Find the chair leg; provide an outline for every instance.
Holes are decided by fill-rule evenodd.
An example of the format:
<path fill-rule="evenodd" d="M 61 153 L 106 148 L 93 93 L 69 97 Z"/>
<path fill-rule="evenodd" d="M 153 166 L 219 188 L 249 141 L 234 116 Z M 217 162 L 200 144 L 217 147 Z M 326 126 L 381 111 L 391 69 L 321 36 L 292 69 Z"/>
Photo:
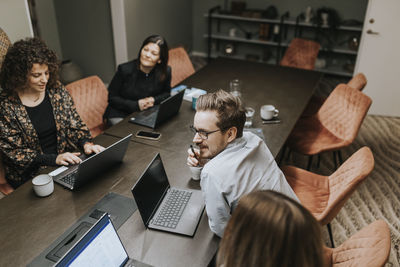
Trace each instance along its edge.
<path fill-rule="evenodd" d="M 342 165 L 343 163 L 342 155 L 340 150 L 338 150 L 337 153 L 338 153 L 339 165 Z"/>
<path fill-rule="evenodd" d="M 332 247 L 333 248 L 335 247 L 334 244 L 332 231 L 330 223 L 328 223 L 327 226 L 328 231 Z"/>
<path fill-rule="evenodd" d="M 283 161 L 287 146 L 285 144 L 282 149 L 280 157 L 278 161 L 278 165 L 281 166 L 282 161 Z"/>
<path fill-rule="evenodd" d="M 313 156 L 311 154 L 309 157 L 307 168 L 308 172 L 311 168 Z"/>
<path fill-rule="evenodd" d="M 333 155 L 334 169 L 335 171 L 337 168 L 337 164 L 336 151 L 333 151 Z"/>

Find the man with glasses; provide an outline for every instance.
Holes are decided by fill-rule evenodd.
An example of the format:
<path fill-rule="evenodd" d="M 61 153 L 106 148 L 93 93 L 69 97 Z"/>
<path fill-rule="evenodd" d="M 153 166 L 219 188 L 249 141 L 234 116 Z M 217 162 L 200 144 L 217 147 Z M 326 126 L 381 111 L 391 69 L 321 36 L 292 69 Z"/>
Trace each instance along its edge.
<path fill-rule="evenodd" d="M 257 136 L 249 132 L 242 133 L 246 119 L 244 108 L 241 103 L 240 99 L 222 90 L 199 97 L 196 104 L 196 113 L 194 119 L 194 124 L 191 128 L 195 135 L 193 141 L 200 148 L 195 150 L 189 149 L 187 161 L 188 166 L 203 166 L 200 182 L 206 205 L 206 210 L 209 220 L 209 226 L 214 233 L 222 237 L 226 225 L 241 196 L 256 190 L 269 189 L 280 192 L 298 201 L 297 197 L 286 180 L 265 143 Z"/>

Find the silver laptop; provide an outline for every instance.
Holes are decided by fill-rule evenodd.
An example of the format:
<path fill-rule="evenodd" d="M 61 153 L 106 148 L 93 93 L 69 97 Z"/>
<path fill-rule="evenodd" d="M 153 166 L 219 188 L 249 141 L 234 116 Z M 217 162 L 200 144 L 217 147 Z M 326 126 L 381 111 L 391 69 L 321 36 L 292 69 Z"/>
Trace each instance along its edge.
<path fill-rule="evenodd" d="M 170 187 L 168 179 L 159 153 L 158 153 L 136 183 L 131 190 L 143 221 L 147 228 L 176 233 L 193 237 L 198 225 L 205 206 L 203 198 L 200 190 L 191 190 L 179 189 Z"/>
<path fill-rule="evenodd" d="M 53 181 L 71 190 L 78 188 L 93 178 L 117 164 L 121 162 L 125 154 L 132 135 L 130 134 L 111 145 L 101 152 L 93 155 L 85 159 L 79 164 L 74 165 L 69 167 L 61 167 L 54 171 L 49 174 L 53 177 Z"/>
<path fill-rule="evenodd" d="M 74 266 L 83 266 L 87 267 L 94 266 L 98 267 L 99 266 L 116 267 L 123 266 L 127 267 L 130 266 L 142 267 L 150 265 L 138 262 L 130 258 L 129 257 L 108 214 L 106 213 L 95 223 L 68 252 L 56 263 L 55 267 Z"/>
<path fill-rule="evenodd" d="M 130 118 L 129 122 L 140 125 L 146 126 L 154 129 L 155 128 L 172 117 L 178 113 L 181 105 L 185 90 L 183 90 L 178 93 L 164 100 L 158 105 L 152 107 L 144 111 L 140 112 L 133 117 Z"/>

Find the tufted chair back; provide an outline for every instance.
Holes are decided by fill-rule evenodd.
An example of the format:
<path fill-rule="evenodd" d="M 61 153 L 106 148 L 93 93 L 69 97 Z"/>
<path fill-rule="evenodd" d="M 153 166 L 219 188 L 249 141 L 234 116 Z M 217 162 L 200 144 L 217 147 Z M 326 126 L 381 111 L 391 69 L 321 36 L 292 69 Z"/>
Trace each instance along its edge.
<path fill-rule="evenodd" d="M 374 167 L 374 159 L 371 150 L 367 147 L 362 147 L 348 159 L 330 176 L 323 176 L 292 166 L 283 166 L 282 170 L 288 182 L 298 197 L 303 206 L 307 208 L 320 223 L 321 225 L 325 225 L 331 222 L 360 183 L 370 174 Z"/>
<path fill-rule="evenodd" d="M 182 81 L 191 75 L 195 73 L 195 71 L 191 61 L 187 53 L 183 47 L 178 47 L 169 50 L 169 57 L 168 64 L 171 68 L 171 87 L 174 87 Z"/>
<path fill-rule="evenodd" d="M 325 247 L 324 249 L 326 262 L 326 266 L 333 267 L 349 267 L 353 266 L 376 267 L 383 267 L 387 261 L 389 257 L 391 245 L 390 232 L 387 223 L 382 220 L 377 220 L 362 229 L 340 245 L 338 248 L 331 248 Z"/>
<path fill-rule="evenodd" d="M 11 45 L 11 42 L 7 35 L 1 27 L 0 28 L 0 69 L 3 61 L 8 49 Z"/>
<path fill-rule="evenodd" d="M 329 186 L 329 198 L 324 212 L 320 215 L 323 219 L 321 220 L 322 224 L 327 224 L 337 215 L 345 203 L 350 197 L 357 187 L 372 171 L 374 167 L 374 158 L 369 147 L 362 147 L 348 159 L 328 178 Z"/>
<path fill-rule="evenodd" d="M 347 85 L 357 90 L 362 91 L 366 85 L 367 84 L 367 80 L 365 75 L 363 73 L 359 73 L 355 75 L 354 75 L 352 79 L 347 83 Z"/>
<path fill-rule="evenodd" d="M 285 66 L 304 69 L 313 70 L 319 52 L 320 44 L 316 42 L 299 38 L 294 38 L 291 42 L 284 55 L 280 63 L 281 66 Z"/>
<path fill-rule="evenodd" d="M 339 84 L 329 96 L 321 107 L 317 114 L 320 121 L 323 126 L 336 136 L 349 143 L 353 142 L 372 102 L 371 98 L 359 91 L 345 84 Z"/>
<path fill-rule="evenodd" d="M 73 82 L 67 85 L 66 84 L 66 88 L 71 95 L 73 99 L 78 113 L 86 124 L 91 132 L 92 136 L 94 137 L 102 133 L 106 128 L 106 126 L 103 119 L 103 115 L 108 104 L 108 92 L 104 84 L 101 79 L 97 76 L 91 76 L 86 78 Z"/>

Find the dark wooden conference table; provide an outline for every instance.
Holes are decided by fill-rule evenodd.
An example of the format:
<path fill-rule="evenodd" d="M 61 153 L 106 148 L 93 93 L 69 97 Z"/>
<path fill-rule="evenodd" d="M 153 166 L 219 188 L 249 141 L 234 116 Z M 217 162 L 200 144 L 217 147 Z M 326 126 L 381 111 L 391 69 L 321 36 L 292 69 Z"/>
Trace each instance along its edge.
<path fill-rule="evenodd" d="M 130 190 L 156 153 L 160 152 L 171 186 L 195 189 L 200 189 L 199 182 L 190 179 L 190 172 L 186 165 L 187 149 L 191 143 L 193 136 L 188 127 L 193 121 L 194 112 L 189 102 L 184 101 L 178 115 L 156 129 L 163 134 L 159 141 L 150 141 L 132 138 L 123 162 L 118 168 L 110 170 L 77 191 L 72 192 L 56 185 L 53 194 L 45 198 L 36 197 L 29 182 L 24 184 L 8 196 L 0 200 L 0 266 L 21 266 L 29 263 L 110 191 L 132 198 Z M 242 94 L 245 103 L 256 110 L 253 127 L 262 128 L 267 144 L 275 158 L 312 94 L 321 76 L 316 72 L 270 66 L 258 63 L 226 59 L 216 59 L 182 83 L 186 85 L 211 91 L 221 88 L 228 89 L 229 81 L 236 78 L 243 80 L 244 88 Z M 195 235 L 191 238 L 158 231 L 146 230 L 141 219 L 139 212 L 135 212 L 121 227 L 118 231 L 130 257 L 155 266 L 207 266 L 217 249 L 219 240 L 209 229 L 205 211 Z M 128 123 L 126 119 L 96 138 L 95 142 L 104 146 L 111 144 L 127 134 L 147 128 Z M 262 104 L 274 104 L 280 111 L 281 124 L 261 125 L 259 109 Z"/>

